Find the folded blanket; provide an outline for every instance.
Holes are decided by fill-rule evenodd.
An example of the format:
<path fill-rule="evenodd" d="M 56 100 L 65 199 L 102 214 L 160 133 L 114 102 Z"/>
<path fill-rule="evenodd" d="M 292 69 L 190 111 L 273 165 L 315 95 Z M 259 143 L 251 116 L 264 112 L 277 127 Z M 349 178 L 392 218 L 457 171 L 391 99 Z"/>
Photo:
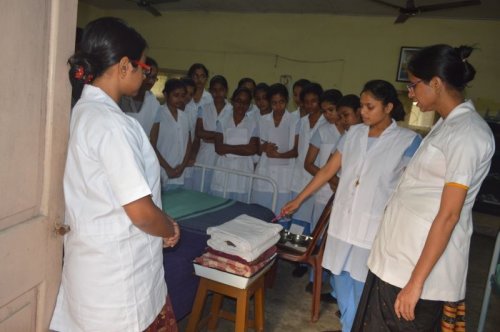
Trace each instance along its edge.
<path fill-rule="evenodd" d="M 210 235 L 212 240 L 219 241 L 226 241 L 232 244 L 240 250 L 249 252 L 253 251 L 269 241 L 269 239 L 274 238 L 282 229 L 282 225 L 269 223 L 253 217 L 243 214 L 221 225 L 214 227 L 209 227 L 206 234 Z"/>
<path fill-rule="evenodd" d="M 195 258 L 195 263 L 211 268 L 214 268 L 222 271 L 227 272 L 246 277 L 250 277 L 254 274 L 259 271 L 265 266 L 272 260 L 276 257 L 276 253 L 268 257 L 257 264 L 253 265 L 248 265 L 219 256 L 206 252 L 202 256 Z"/>
<path fill-rule="evenodd" d="M 212 254 L 218 256 L 231 260 L 242 263 L 242 264 L 253 265 L 257 264 L 267 259 L 278 251 L 276 246 L 272 246 L 263 253 L 256 259 L 250 262 L 249 262 L 238 256 L 222 252 L 214 249 L 210 247 L 207 247 L 206 250 L 207 252 Z"/>
<path fill-rule="evenodd" d="M 251 251 L 243 250 L 232 242 L 218 239 L 214 239 L 212 238 L 207 241 L 207 245 L 216 250 L 232 255 L 238 256 L 248 262 L 254 261 L 256 259 L 263 253 L 268 249 L 276 244 L 280 240 L 280 235 L 276 234 L 274 237 L 270 238 L 265 242 L 258 247 Z"/>

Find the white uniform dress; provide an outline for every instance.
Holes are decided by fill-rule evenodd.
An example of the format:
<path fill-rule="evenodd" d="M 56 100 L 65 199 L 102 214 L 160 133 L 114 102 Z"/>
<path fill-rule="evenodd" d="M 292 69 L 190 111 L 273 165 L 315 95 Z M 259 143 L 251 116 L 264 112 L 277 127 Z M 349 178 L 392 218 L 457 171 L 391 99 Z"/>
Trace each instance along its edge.
<path fill-rule="evenodd" d="M 299 116 L 285 111 L 280 123 L 276 128 L 274 122 L 273 113 L 262 116 L 259 125 L 260 140 L 275 143 L 278 147 L 278 152 L 285 152 L 291 150 L 294 146 L 295 142 L 295 138 L 298 134 L 298 128 Z M 278 194 L 275 214 L 279 214 L 282 206 L 291 199 L 291 179 L 295 162 L 295 158 L 284 159 L 270 158 L 264 153 L 263 153 L 256 167 L 255 173 L 269 177 L 275 180 L 278 186 Z M 255 180 L 252 195 L 252 201 L 265 207 L 272 208 L 272 186 L 269 182 L 262 180 Z"/>
<path fill-rule="evenodd" d="M 230 145 L 245 145 L 249 143 L 252 137 L 258 137 L 258 127 L 256 119 L 251 115 L 246 114 L 242 121 L 236 126 L 232 112 L 226 114 L 217 121 L 217 132 L 223 134 L 224 143 Z M 254 172 L 253 155 L 245 156 L 230 154 L 225 155 L 219 155 L 216 162 L 216 166 L 227 168 L 250 173 Z M 250 178 L 240 175 L 232 174 L 228 176 L 226 189 L 227 197 L 241 201 L 246 202 L 248 193 L 250 189 Z M 223 196 L 225 172 L 215 171 L 212 179 L 211 192 L 219 196 Z"/>
<path fill-rule="evenodd" d="M 212 103 L 206 105 L 202 110 L 200 109 L 198 113 L 198 119 L 202 119 L 204 131 L 216 131 L 216 124 L 218 120 L 227 114 L 232 115 L 232 105 L 227 102 L 222 110 L 218 114 L 214 104 Z M 214 143 L 205 142 L 201 139 L 199 150 L 196 159 L 196 163 L 212 166 L 216 165 L 217 156 L 215 149 Z M 193 171 L 193 185 L 195 190 L 200 190 L 201 186 L 202 174 L 201 170 L 198 168 Z M 207 192 L 209 191 L 213 172 L 211 170 L 207 170 L 205 176 L 204 183 L 204 187 L 202 191 Z"/>
<path fill-rule="evenodd" d="M 326 119 L 321 115 L 312 128 L 310 126 L 309 115 L 301 118 L 299 123 L 299 132 L 298 155 L 294 166 L 291 189 L 292 193 L 292 199 L 296 197 L 305 187 L 309 183 L 313 177 L 304 167 L 305 159 L 309 148 L 310 140 L 319 127 L 326 123 Z M 295 211 L 292 217 L 292 224 L 290 231 L 296 234 L 300 234 L 305 230 L 305 234 L 310 234 L 311 224 L 313 216 L 313 211 L 315 199 L 314 195 L 312 195 L 302 203 L 299 209 Z"/>
<path fill-rule="evenodd" d="M 423 141 L 421 146 L 409 164 L 388 206 L 379 231 L 375 240 L 368 263 L 370 270 L 382 280 L 392 285 L 402 288 L 406 285 L 423 249 L 430 228 L 439 210 L 443 188 L 447 183 L 468 189 L 459 220 L 452 233 L 446 249 L 433 268 L 425 282 L 421 296 L 424 300 L 457 301 L 464 300 L 467 274 L 470 240 L 473 229 L 472 222 L 472 208 L 481 184 L 488 172 L 491 160 L 495 149 L 493 136 L 489 127 L 476 111 L 472 103 L 468 101 L 457 106 L 444 120 L 440 119 Z"/>
<path fill-rule="evenodd" d="M 201 98 L 197 104 L 193 98 L 185 107 L 184 112 L 188 119 L 190 135 L 193 143 L 195 139 L 195 133 L 196 125 L 198 114 L 203 108 L 206 105 L 213 103 L 213 99 L 211 94 L 208 91 L 204 90 Z M 184 173 L 184 187 L 188 189 L 194 189 L 193 178 L 193 167 L 186 167 Z"/>
<path fill-rule="evenodd" d="M 189 125 L 187 117 L 181 110 L 177 110 L 177 121 L 173 116 L 167 106 L 162 106 L 158 115 L 159 131 L 157 145 L 157 149 L 168 164 L 173 168 L 179 165 L 183 162 L 185 156 L 189 138 Z M 164 191 L 173 189 L 184 184 L 184 174 L 177 178 L 169 178 L 165 169 L 161 168 L 161 172 L 162 188 Z"/>
<path fill-rule="evenodd" d="M 319 149 L 318 155 L 316 159 L 315 164 L 318 168 L 322 168 L 328 162 L 330 155 L 336 151 L 339 141 L 342 136 L 335 125 L 327 122 L 320 126 L 311 139 L 310 145 L 312 145 Z M 311 231 L 313 231 L 316 224 L 333 192 L 327 182 L 316 192 L 311 225 Z"/>
<path fill-rule="evenodd" d="M 128 115 L 138 120 L 142 127 L 148 137 L 150 136 L 151 129 L 157 118 L 159 110 L 161 106 L 154 94 L 150 90 L 145 92 L 144 100 L 142 103 L 135 100 L 131 97 L 125 96 L 120 100 L 120 106 L 123 111 Z"/>
<path fill-rule="evenodd" d="M 122 206 L 151 194 L 156 206 L 161 207 L 160 167 L 153 149 L 139 123 L 134 119 L 125 115 L 114 101 L 99 88 L 86 84 L 80 99 L 74 107 L 71 120 L 70 135 L 64 180 L 65 205 L 66 209 L 65 221 L 72 229 L 64 238 L 64 263 L 60 287 L 50 329 L 63 332 L 96 331 L 143 331 L 152 323 L 165 303 L 167 292 L 163 270 L 162 239 L 145 233 L 133 225 Z"/>

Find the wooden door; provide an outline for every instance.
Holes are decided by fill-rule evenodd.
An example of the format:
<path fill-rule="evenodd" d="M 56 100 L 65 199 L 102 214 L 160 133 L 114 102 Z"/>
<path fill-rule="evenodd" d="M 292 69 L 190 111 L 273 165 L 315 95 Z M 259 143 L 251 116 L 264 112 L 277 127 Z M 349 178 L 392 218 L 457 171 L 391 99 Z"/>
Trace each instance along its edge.
<path fill-rule="evenodd" d="M 74 48 L 77 6 L 77 0 L 2 0 L 0 14 L 1 47 L 0 52 L 0 273 L 0 332 L 14 332 L 47 331 L 54 306 L 60 280 L 62 255 L 62 237 L 54 234 L 54 224 L 63 222 L 64 214 L 62 179 L 66 151 L 70 110 L 70 87 L 68 82 L 66 62 Z"/>

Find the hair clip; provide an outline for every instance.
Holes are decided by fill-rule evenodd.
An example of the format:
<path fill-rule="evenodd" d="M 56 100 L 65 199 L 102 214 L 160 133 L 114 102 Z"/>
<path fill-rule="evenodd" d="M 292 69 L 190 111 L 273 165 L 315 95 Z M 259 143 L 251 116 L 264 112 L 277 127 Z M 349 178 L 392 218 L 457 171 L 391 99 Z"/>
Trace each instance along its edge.
<path fill-rule="evenodd" d="M 94 76 L 91 74 L 87 74 L 89 75 L 85 75 L 84 78 L 84 83 L 86 83 L 86 84 L 91 82 L 93 80 Z"/>
<path fill-rule="evenodd" d="M 82 66 L 78 66 L 74 74 L 74 77 L 77 79 L 81 79 L 83 78 L 85 73 L 84 72 L 84 68 Z"/>

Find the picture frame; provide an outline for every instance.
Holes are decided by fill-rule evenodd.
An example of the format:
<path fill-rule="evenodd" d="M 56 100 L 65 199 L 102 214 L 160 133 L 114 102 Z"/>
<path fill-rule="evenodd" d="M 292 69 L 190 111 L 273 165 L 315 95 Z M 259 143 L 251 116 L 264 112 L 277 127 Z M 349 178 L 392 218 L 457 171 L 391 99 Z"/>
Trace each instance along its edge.
<path fill-rule="evenodd" d="M 421 49 L 420 47 L 409 47 L 403 46 L 405 47 L 401 47 L 398 64 L 397 71 L 396 81 L 399 82 L 409 82 L 409 80 L 407 72 L 407 66 L 409 61 L 413 55 Z"/>

